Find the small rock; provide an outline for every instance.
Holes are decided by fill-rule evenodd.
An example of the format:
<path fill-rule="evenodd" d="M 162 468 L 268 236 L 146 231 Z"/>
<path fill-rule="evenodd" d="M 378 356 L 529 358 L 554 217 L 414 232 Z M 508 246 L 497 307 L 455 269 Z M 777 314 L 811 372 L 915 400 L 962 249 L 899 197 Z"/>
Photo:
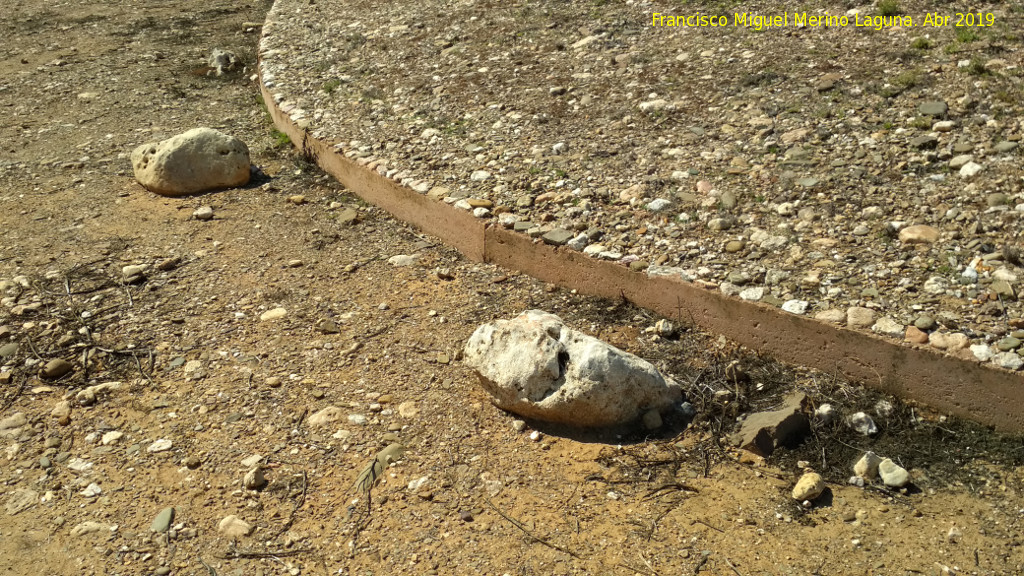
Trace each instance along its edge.
<path fill-rule="evenodd" d="M 246 489 L 253 490 L 258 490 L 262 488 L 267 484 L 262 467 L 256 466 L 250 470 L 243 478 L 243 484 Z"/>
<path fill-rule="evenodd" d="M 792 394 L 787 396 L 781 408 L 773 411 L 750 414 L 742 423 L 739 432 L 733 436 L 733 441 L 741 448 L 764 457 L 769 457 L 777 447 L 797 442 L 810 430 L 809 421 L 802 408 L 807 398 L 802 394 Z"/>
<path fill-rule="evenodd" d="M 542 235 L 541 239 L 547 244 L 559 246 L 564 245 L 572 239 L 575 235 L 573 232 L 559 228 L 556 228 Z"/>
<path fill-rule="evenodd" d="M 41 377 L 48 379 L 58 379 L 70 373 L 74 368 L 73 364 L 63 359 L 58 358 L 52 360 L 47 363 L 41 372 Z"/>
<path fill-rule="evenodd" d="M 212 219 L 214 215 L 214 212 L 211 206 L 204 205 L 196 209 L 193 213 L 193 217 L 197 220 L 204 221 L 208 221 Z"/>
<path fill-rule="evenodd" d="M 147 447 L 147 452 L 152 453 L 158 453 L 166 451 L 170 449 L 173 445 L 172 441 L 168 439 L 159 439 L 154 442 Z"/>
<path fill-rule="evenodd" d="M 914 225 L 901 229 L 899 233 L 899 240 L 904 243 L 909 244 L 917 244 L 919 243 L 928 244 L 936 242 L 940 237 L 941 233 L 939 229 L 926 225 Z"/>
<path fill-rule="evenodd" d="M 851 415 L 848 419 L 849 426 L 862 435 L 869 436 L 876 434 L 878 430 L 877 426 L 872 418 L 864 412 L 858 412 Z"/>
<path fill-rule="evenodd" d="M 14 437 L 20 434 L 21 428 L 28 424 L 28 419 L 23 412 L 18 412 L 1 420 L 0 421 L 0 436 Z"/>
<path fill-rule="evenodd" d="M 252 526 L 248 523 L 234 515 L 229 515 L 220 521 L 218 525 L 218 531 L 226 537 L 231 538 L 238 538 L 246 536 L 250 534 L 252 530 Z"/>
<path fill-rule="evenodd" d="M 823 493 L 826 487 L 824 480 L 821 475 L 815 472 L 806 472 L 798 481 L 792 491 L 792 497 L 796 500 L 801 502 L 815 499 Z"/>
<path fill-rule="evenodd" d="M 642 419 L 643 426 L 647 430 L 656 430 L 662 427 L 663 421 L 660 412 L 657 410 L 649 410 L 643 414 Z"/>
<path fill-rule="evenodd" d="M 929 335 L 915 326 L 908 326 L 904 334 L 904 341 L 916 344 L 926 344 L 929 340 Z"/>
<path fill-rule="evenodd" d="M 972 178 L 976 175 L 983 170 L 983 166 L 979 164 L 972 161 L 973 162 L 969 162 L 960 168 L 959 172 L 960 176 L 964 179 L 968 179 Z"/>
<path fill-rule="evenodd" d="M 932 347 L 942 350 L 946 350 L 952 352 L 966 348 L 970 345 L 970 339 L 964 334 L 960 333 L 947 333 L 937 332 L 930 335 L 929 342 Z"/>
<path fill-rule="evenodd" d="M 783 303 L 781 309 L 792 314 L 801 315 L 805 314 L 809 305 L 808 301 L 792 299 L 794 300 L 789 300 Z"/>
<path fill-rule="evenodd" d="M 898 488 L 902 487 L 909 483 L 910 479 L 909 473 L 903 468 L 895 463 L 890 459 L 886 458 L 878 464 L 878 473 L 885 485 L 889 487 Z"/>
<path fill-rule="evenodd" d="M 389 258 L 388 263 L 396 267 L 405 267 L 414 266 L 419 260 L 421 256 L 413 254 L 415 255 L 396 255 Z"/>
<path fill-rule="evenodd" d="M 173 521 L 175 514 L 175 507 L 166 507 L 156 516 L 151 525 L 150 530 L 157 533 L 163 533 L 168 531 Z"/>
<path fill-rule="evenodd" d="M 976 344 L 970 346 L 970 349 L 975 358 L 982 362 L 986 362 L 993 359 L 997 353 L 993 348 L 985 344 Z"/>
<path fill-rule="evenodd" d="M 920 114 L 925 116 L 940 117 L 945 117 L 948 111 L 948 105 L 942 101 L 928 101 L 920 104 L 918 108 Z"/>
<path fill-rule="evenodd" d="M 848 308 L 846 316 L 847 324 L 848 328 L 867 328 L 873 325 L 876 320 L 876 312 L 868 308 L 855 306 Z"/>
<path fill-rule="evenodd" d="M 283 318 L 287 315 L 287 310 L 282 307 L 278 307 L 266 311 L 262 313 L 259 317 L 261 321 L 266 321 L 275 320 Z"/>
<path fill-rule="evenodd" d="M 526 427 L 526 422 L 520 419 L 516 419 L 512 421 L 512 426 L 515 431 L 520 433 L 524 431 Z"/>
<path fill-rule="evenodd" d="M 873 480 L 878 475 L 878 466 L 883 460 L 873 452 L 868 451 L 856 462 L 853 468 L 854 473 L 859 477 L 869 481 Z"/>
<path fill-rule="evenodd" d="M 872 331 L 889 336 L 898 337 L 903 336 L 905 333 L 904 325 L 891 318 L 886 316 L 879 319 L 872 327 Z"/>
<path fill-rule="evenodd" d="M 1002 368 L 1013 371 L 1019 370 L 1024 364 L 1024 360 L 1016 352 L 1003 352 L 995 356 L 993 360 L 996 363 Z"/>
<path fill-rule="evenodd" d="M 309 416 L 307 420 L 310 426 L 319 427 L 329 425 L 345 417 L 345 413 L 341 408 L 334 406 L 328 406 Z"/>
<path fill-rule="evenodd" d="M 92 498 L 98 496 L 102 493 L 102 489 L 97 483 L 93 482 L 88 485 L 81 493 L 81 495 L 87 498 Z"/>
<path fill-rule="evenodd" d="M 110 533 L 110 526 L 99 522 L 91 521 L 87 521 L 79 524 L 72 528 L 69 534 L 73 537 L 78 537 L 96 534 Z"/>
<path fill-rule="evenodd" d="M 6 511 L 8 515 L 15 515 L 33 506 L 39 502 L 39 494 L 33 490 L 27 489 L 18 489 L 13 491 L 6 504 Z"/>

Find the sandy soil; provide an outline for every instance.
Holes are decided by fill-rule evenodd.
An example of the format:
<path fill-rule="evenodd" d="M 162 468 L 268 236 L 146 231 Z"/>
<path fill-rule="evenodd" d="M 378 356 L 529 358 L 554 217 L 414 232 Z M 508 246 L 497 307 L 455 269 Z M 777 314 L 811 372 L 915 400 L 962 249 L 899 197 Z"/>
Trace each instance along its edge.
<path fill-rule="evenodd" d="M 817 427 L 802 445 L 760 460 L 730 448 L 729 435 L 741 413 L 772 408 L 794 388 L 847 411 L 873 409 L 879 398 L 828 375 L 776 364 L 715 337 L 682 327 L 678 339 L 656 339 L 647 330 L 659 319 L 622 303 L 583 298 L 489 266 L 472 263 L 355 199 L 294 153 L 271 129 L 250 77 L 260 25 L 269 6 L 218 1 L 72 6 L 29 0 L 0 15 L 0 109 L 4 110 L 0 164 L 0 279 L 10 281 L 0 313 L 0 346 L 7 344 L 0 383 L 0 570 L 7 574 L 514 574 L 1015 574 L 1024 563 L 1019 547 L 1022 479 L 1019 442 L 897 402 L 876 438 L 860 437 L 841 424 Z M 533 423 L 516 432 L 512 416 L 494 409 L 458 357 L 464 341 L 480 323 L 531 308 L 551 310 L 576 327 L 650 360 L 685 384 L 701 415 L 689 429 L 674 421 L 654 436 L 633 428 L 596 434 L 560 430 Z M 181 199 L 155 197 L 135 183 L 126 157 L 134 146 L 198 126 L 213 126 L 246 140 L 262 173 L 249 187 Z M 853 460 L 868 447 L 911 469 L 914 486 L 904 492 L 845 484 Z M 366 500 L 352 485 L 377 452 L 396 440 L 409 449 Z M 808 509 L 790 497 L 793 483 L 808 464 L 827 476 L 829 490 Z M 250 69 L 208 77 L 205 58 L 214 48 L 233 50 Z M 78 396 L 85 387 L 116 380 L 123 386 L 83 405 Z M 58 379 L 40 378 L 41 369 L 57 358 L 72 363 L 72 372 Z M 311 417 L 330 405 L 340 408 L 343 419 L 326 426 L 311 425 Z M 217 528 L 231 515 L 248 525 L 247 535 L 231 536 Z M 168 506 L 175 510 L 168 532 L 152 532 L 153 521 Z M 149 264 L 145 280 L 127 285 L 122 268 Z M 253 467 L 262 467 L 267 484 L 250 491 L 243 479 Z M 416 267 L 391 267 L 388 257 L 420 253 Z M 214 208 L 214 220 L 198 222 L 191 213 L 202 204 Z M 288 312 L 281 320 L 259 321 L 261 313 L 281 306 Z M 357 222 L 340 217 L 347 208 L 359 211 Z"/>

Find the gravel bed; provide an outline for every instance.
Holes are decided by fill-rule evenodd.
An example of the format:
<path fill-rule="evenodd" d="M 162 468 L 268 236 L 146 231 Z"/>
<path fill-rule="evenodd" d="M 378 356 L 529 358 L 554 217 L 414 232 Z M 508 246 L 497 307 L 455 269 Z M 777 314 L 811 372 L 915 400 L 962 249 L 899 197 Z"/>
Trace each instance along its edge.
<path fill-rule="evenodd" d="M 777 306 L 787 311 L 1018 370 L 1024 329 L 1019 300 L 1024 199 L 1021 140 L 1024 135 L 1024 58 L 1021 8 L 1000 2 L 974 11 L 993 15 L 991 27 L 954 27 L 962 3 L 906 2 L 897 7 L 915 26 L 855 26 L 881 9 L 847 3 L 809 12 L 848 17 L 848 27 L 796 26 L 790 6 L 789 26 L 763 29 L 734 25 L 737 11 L 769 16 L 782 13 L 772 3 L 701 2 L 682 8 L 669 2 L 397 2 L 279 0 L 270 13 L 261 43 L 262 79 L 281 108 L 315 137 L 339 140 L 339 151 L 415 190 L 532 237 L 650 273 L 675 274 L 726 294 Z M 685 15 L 726 15 L 729 27 L 654 27 L 652 14 Z M 946 27 L 923 26 L 928 12 L 954 16 Z"/>

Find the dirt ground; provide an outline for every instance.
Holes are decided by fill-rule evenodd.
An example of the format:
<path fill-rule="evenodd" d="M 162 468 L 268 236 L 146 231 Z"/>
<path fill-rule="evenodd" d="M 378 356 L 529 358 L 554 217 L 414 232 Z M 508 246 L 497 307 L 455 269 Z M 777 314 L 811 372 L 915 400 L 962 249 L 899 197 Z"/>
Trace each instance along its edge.
<path fill-rule="evenodd" d="M 358 200 L 303 160 L 272 130 L 250 77 L 266 1 L 93 2 L 79 5 L 27 0 L 0 14 L 0 143 L 0 280 L 7 280 L 0 316 L 0 502 L 0 574 L 180 574 L 184 575 L 409 574 L 1016 574 L 1024 568 L 1020 537 L 1024 482 L 1020 442 L 898 402 L 876 437 L 861 437 L 841 424 L 817 425 L 805 443 L 761 461 L 731 448 L 728 438 L 740 413 L 771 408 L 795 388 L 847 412 L 873 409 L 878 397 L 829 375 L 779 365 L 718 338 L 683 327 L 678 339 L 656 339 L 647 331 L 659 318 L 623 303 L 584 298 L 508 271 L 473 263 Z M 586 434 L 530 424 L 521 432 L 489 402 L 459 358 L 463 343 L 480 323 L 534 308 L 559 314 L 567 323 L 648 359 L 683 383 L 700 413 L 690 428 L 672 420 L 657 436 L 632 429 Z M 215 127 L 247 141 L 260 172 L 249 187 L 180 199 L 156 197 L 135 183 L 127 157 L 133 147 L 199 126 Z M 903 464 L 913 475 L 910 490 L 849 486 L 850 465 L 868 447 Z M 357 476 L 382 448 L 397 440 L 408 449 L 366 499 L 353 488 Z M 830 488 L 807 509 L 790 497 L 791 486 L 808 464 L 826 476 Z M 207 75 L 206 57 L 214 47 L 234 51 L 249 68 L 219 77 Z M 328 406 L 339 407 L 343 417 L 329 426 L 311 426 L 310 417 Z M 54 359 L 65 359 L 73 369 L 60 379 L 43 379 L 39 372 Z M 108 381 L 123 385 L 82 403 L 81 390 Z M 127 265 L 148 265 L 145 279 L 128 284 L 122 273 Z M 153 532 L 152 523 L 168 507 L 175 508 L 168 532 Z M 391 267 L 388 257 L 420 253 L 416 267 Z M 244 477 L 261 466 L 267 483 L 248 490 Z M 219 528 L 232 515 L 246 524 L 236 537 Z M 287 312 L 281 319 L 260 321 L 261 313 L 282 306 Z M 191 217 L 202 204 L 214 208 L 211 222 Z M 338 217 L 347 207 L 358 210 L 358 221 Z"/>

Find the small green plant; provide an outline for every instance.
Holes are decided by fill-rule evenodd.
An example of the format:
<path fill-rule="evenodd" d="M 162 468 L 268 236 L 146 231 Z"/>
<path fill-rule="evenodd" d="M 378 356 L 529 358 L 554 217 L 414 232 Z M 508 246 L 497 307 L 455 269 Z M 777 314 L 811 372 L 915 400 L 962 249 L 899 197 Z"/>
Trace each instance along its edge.
<path fill-rule="evenodd" d="M 927 50 L 933 47 L 931 41 L 927 38 L 923 37 L 919 37 L 914 40 L 911 44 L 912 48 L 920 50 Z"/>
<path fill-rule="evenodd" d="M 322 89 L 325 93 L 330 94 L 339 88 L 341 84 L 341 81 L 337 79 L 333 79 L 326 82 L 322 85 Z"/>
<path fill-rule="evenodd" d="M 918 85 L 920 81 L 920 76 L 918 72 L 913 70 L 909 70 L 901 73 L 893 79 L 892 83 L 897 86 L 904 89 L 909 89 Z"/>
<path fill-rule="evenodd" d="M 895 16 L 902 13 L 902 9 L 897 0 L 881 0 L 878 4 L 878 14 L 884 17 Z"/>
<path fill-rule="evenodd" d="M 271 131 L 271 136 L 274 141 L 274 146 L 277 148 L 281 148 L 286 147 L 292 144 L 292 142 L 287 134 L 275 129 Z"/>
<path fill-rule="evenodd" d="M 894 124 L 890 121 L 886 121 L 883 125 L 883 129 L 886 130 L 891 130 L 894 128 Z"/>
<path fill-rule="evenodd" d="M 978 76 L 988 74 L 990 73 L 981 60 L 976 58 L 972 58 L 969 64 L 966 68 L 967 73 L 973 75 Z"/>
<path fill-rule="evenodd" d="M 912 127 L 923 130 L 927 130 L 931 128 L 932 124 L 930 120 L 926 118 L 916 118 L 911 124 Z"/>
<path fill-rule="evenodd" d="M 975 31 L 969 28 L 958 28 L 956 34 L 957 41 L 961 43 L 970 43 L 975 41 L 980 38 L 979 34 Z"/>

